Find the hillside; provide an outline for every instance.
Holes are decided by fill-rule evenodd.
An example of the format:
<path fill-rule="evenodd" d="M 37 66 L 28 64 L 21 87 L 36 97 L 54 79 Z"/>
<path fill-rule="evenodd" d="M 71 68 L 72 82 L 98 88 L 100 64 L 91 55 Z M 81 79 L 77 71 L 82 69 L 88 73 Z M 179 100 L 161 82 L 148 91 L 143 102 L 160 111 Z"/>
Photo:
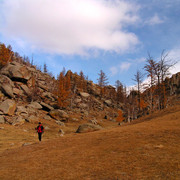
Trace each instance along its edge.
<path fill-rule="evenodd" d="M 27 133 L 16 127 L 13 134 L 9 124 L 1 124 L 0 133 L 4 140 L 1 140 L 1 147 L 7 139 L 13 142 L 15 134 L 23 141 L 33 140 L 32 144 L 27 144 L 20 147 L 7 150 L 3 152 L 1 148 L 0 160 L 1 164 L 0 169 L 0 179 L 6 180 L 7 179 L 60 179 L 84 179 L 88 180 L 101 179 L 105 180 L 130 179 L 179 179 L 180 175 L 180 106 L 176 105 L 163 111 L 139 119 L 137 124 L 131 124 L 89 133 L 81 134 L 75 133 L 60 137 L 48 140 L 47 136 L 51 134 L 48 130 L 44 135 L 44 141 L 40 143 L 36 141 L 32 137 L 32 133 Z"/>

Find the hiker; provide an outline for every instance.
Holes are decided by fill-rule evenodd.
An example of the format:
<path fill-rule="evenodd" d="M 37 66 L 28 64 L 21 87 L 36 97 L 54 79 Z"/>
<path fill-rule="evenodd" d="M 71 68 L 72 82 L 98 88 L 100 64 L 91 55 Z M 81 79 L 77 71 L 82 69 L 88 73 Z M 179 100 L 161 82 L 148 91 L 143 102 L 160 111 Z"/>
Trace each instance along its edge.
<path fill-rule="evenodd" d="M 40 121 L 39 124 L 37 127 L 38 128 L 34 128 L 37 130 L 39 141 L 41 141 L 41 137 L 43 132 L 44 132 L 44 128 L 41 123 Z"/>

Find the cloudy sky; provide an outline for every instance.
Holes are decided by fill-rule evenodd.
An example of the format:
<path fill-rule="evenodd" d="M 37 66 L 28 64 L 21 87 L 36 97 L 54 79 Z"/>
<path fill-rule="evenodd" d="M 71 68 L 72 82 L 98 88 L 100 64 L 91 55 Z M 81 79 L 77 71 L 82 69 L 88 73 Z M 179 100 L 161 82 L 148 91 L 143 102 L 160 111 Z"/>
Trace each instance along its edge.
<path fill-rule="evenodd" d="M 0 42 L 11 45 L 14 51 L 17 51 L 21 56 L 26 55 L 31 59 L 33 57 L 35 64 L 42 67 L 45 62 L 49 71 L 57 76 L 64 66 L 66 70 L 71 70 L 78 73 L 82 70 L 88 78 L 97 84 L 98 72 L 103 69 L 109 80 L 109 84 L 114 85 L 116 80 L 120 80 L 125 85 L 130 86 L 134 84 L 133 77 L 137 70 L 142 70 L 146 62 L 148 51 L 154 59 L 158 61 L 161 53 L 164 50 L 169 53 L 169 58 L 179 62 L 180 58 L 180 0 L 0 0 Z M 180 71 L 180 61 L 170 72 L 175 73 Z"/>

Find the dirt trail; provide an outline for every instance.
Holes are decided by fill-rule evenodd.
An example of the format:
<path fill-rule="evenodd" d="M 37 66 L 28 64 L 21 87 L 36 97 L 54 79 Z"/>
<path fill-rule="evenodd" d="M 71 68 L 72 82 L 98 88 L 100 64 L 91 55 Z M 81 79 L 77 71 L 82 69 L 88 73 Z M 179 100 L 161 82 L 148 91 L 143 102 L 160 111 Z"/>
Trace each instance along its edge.
<path fill-rule="evenodd" d="M 37 179 L 59 179 L 64 180 L 68 179 L 77 180 L 100 180 L 135 179 L 180 179 L 180 107 L 178 106 L 158 115 L 159 114 L 154 115 L 153 119 L 146 121 L 128 126 L 124 126 L 101 131 L 83 134 L 72 134 L 52 140 L 47 140 L 40 143 L 35 143 L 14 149 L 8 150 L 0 154 L 0 179 L 4 180 L 9 179 L 13 180 L 24 179 L 28 180 Z"/>

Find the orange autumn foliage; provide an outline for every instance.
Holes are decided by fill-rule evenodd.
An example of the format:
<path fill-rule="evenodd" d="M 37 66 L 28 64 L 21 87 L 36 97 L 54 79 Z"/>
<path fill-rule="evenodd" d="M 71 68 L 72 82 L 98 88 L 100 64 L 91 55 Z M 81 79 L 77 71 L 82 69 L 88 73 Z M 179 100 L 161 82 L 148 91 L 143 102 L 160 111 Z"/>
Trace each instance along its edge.
<path fill-rule="evenodd" d="M 0 44 L 0 68 L 4 66 L 9 62 L 11 61 L 11 53 L 9 49 L 7 48 L 6 47 L 4 44 Z"/>
<path fill-rule="evenodd" d="M 123 114 L 121 110 L 119 110 L 118 113 L 118 117 L 116 119 L 117 122 L 122 122 L 124 119 Z"/>
<path fill-rule="evenodd" d="M 63 108 L 67 107 L 69 103 L 68 100 L 70 92 L 69 93 L 70 87 L 70 83 L 69 78 L 66 79 L 61 71 L 58 81 L 58 87 L 57 91 L 58 99 L 58 103 L 59 107 Z"/>
<path fill-rule="evenodd" d="M 143 109 L 147 107 L 147 105 L 143 99 L 140 99 L 140 108 Z"/>

